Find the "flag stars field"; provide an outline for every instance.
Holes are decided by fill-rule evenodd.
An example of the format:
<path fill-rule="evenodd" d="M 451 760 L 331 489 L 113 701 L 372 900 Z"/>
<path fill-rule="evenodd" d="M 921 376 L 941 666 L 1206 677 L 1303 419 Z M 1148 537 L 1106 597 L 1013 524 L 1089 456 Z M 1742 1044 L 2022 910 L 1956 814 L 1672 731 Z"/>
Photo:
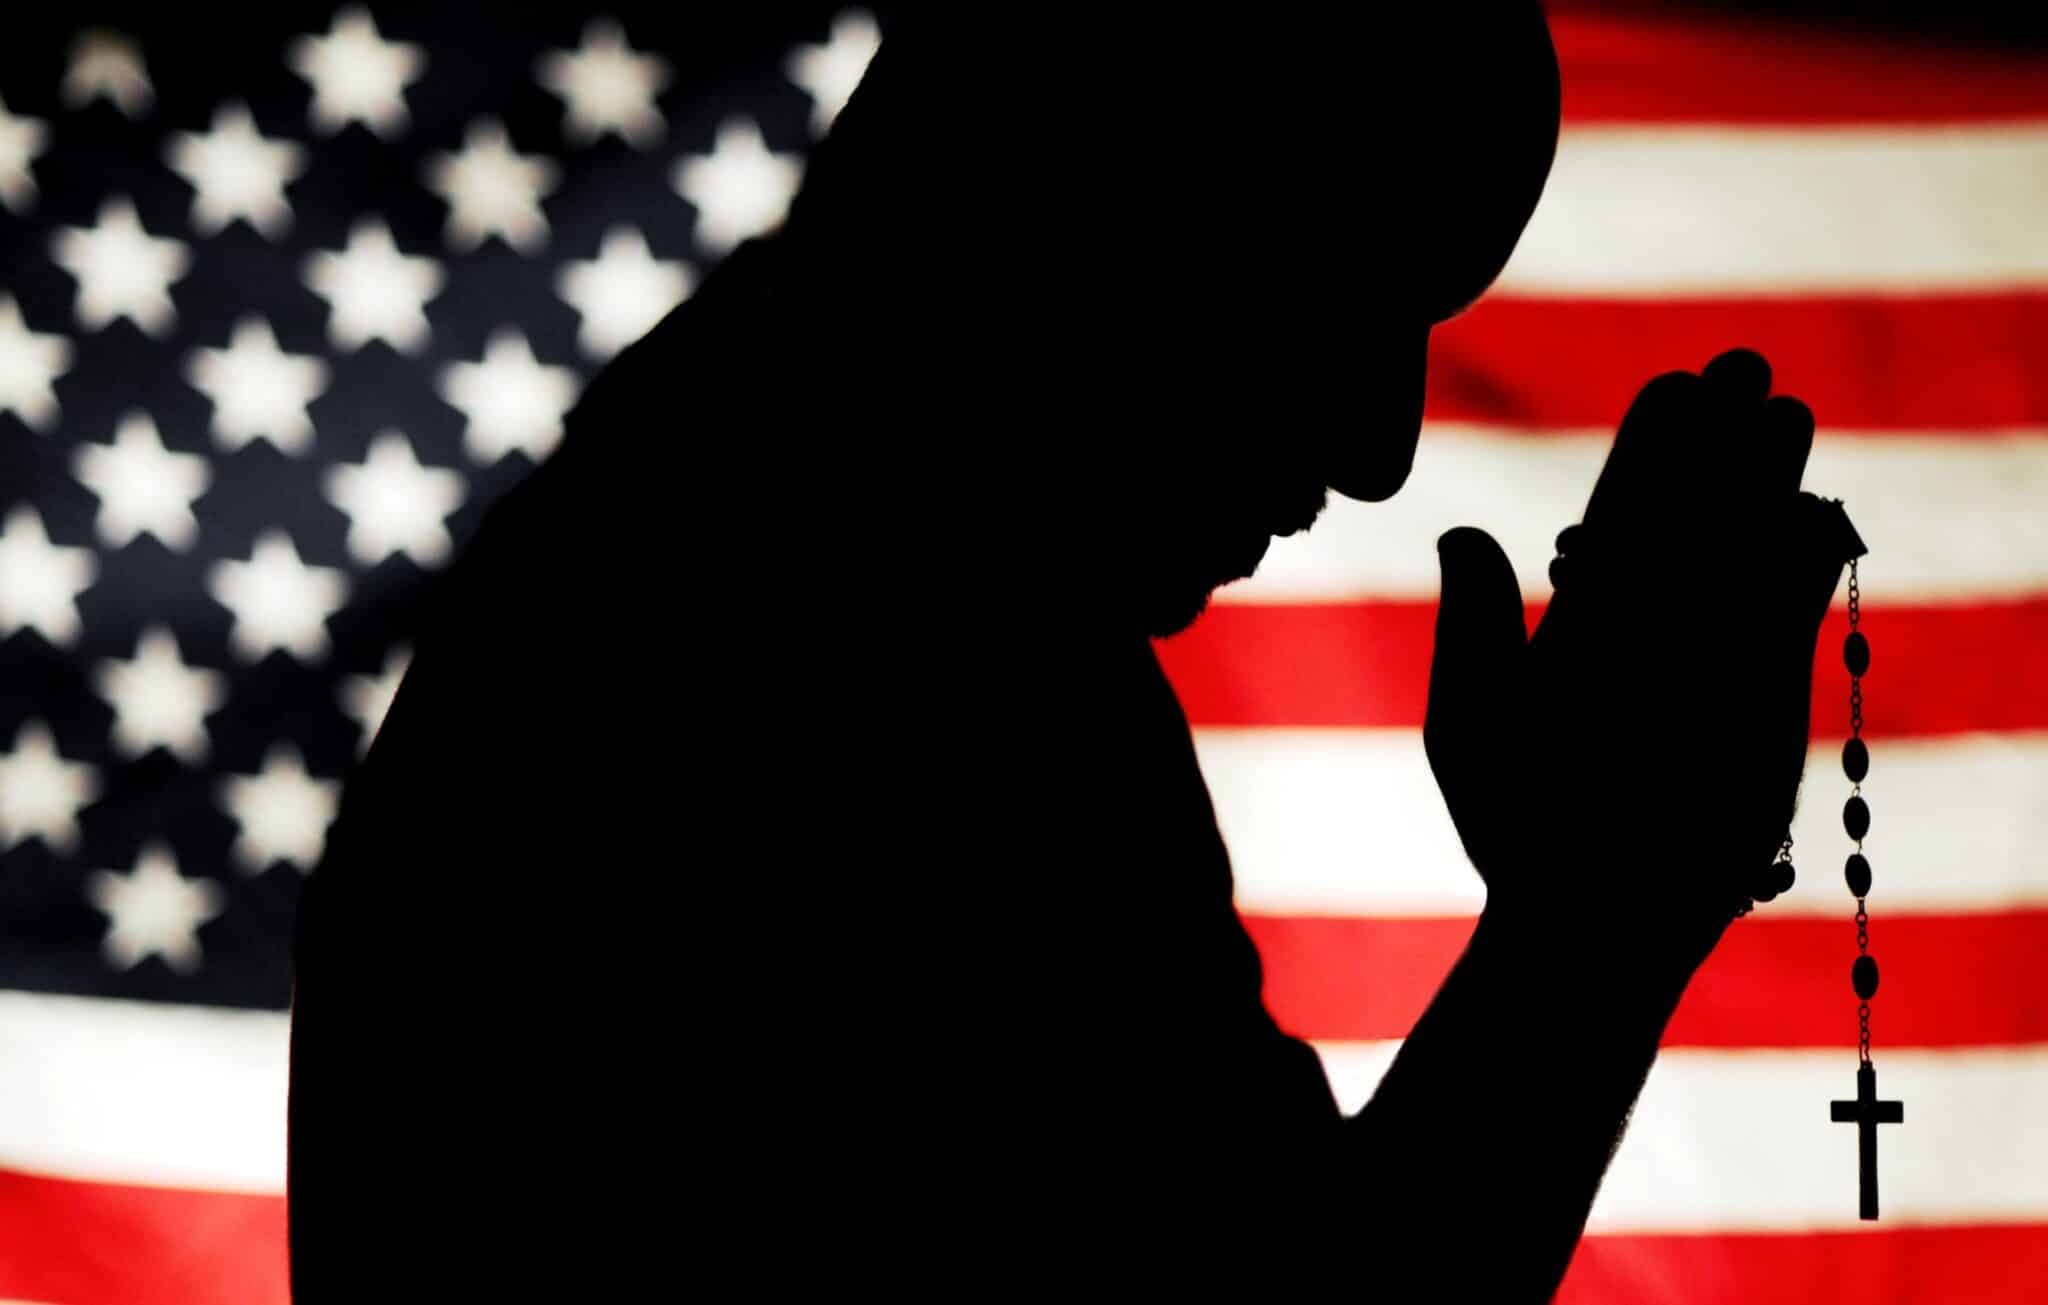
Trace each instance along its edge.
<path fill-rule="evenodd" d="M 167 450 L 152 418 L 144 411 L 134 410 L 123 416 L 110 445 L 80 442 L 73 455 L 73 475 L 100 500 L 95 517 L 97 535 L 107 549 L 119 549 L 146 531 L 172 550 L 189 551 L 197 541 L 198 524 L 191 505 L 206 491 L 212 480 L 210 465 L 204 456 Z"/>
<path fill-rule="evenodd" d="M 69 369 L 75 348 L 70 340 L 59 334 L 34 331 L 26 323 L 14 296 L 0 293 L 0 411 L 11 411 L 33 430 L 47 430 L 60 413 L 53 383 Z"/>
<path fill-rule="evenodd" d="M 199 348 L 188 360 L 185 373 L 188 382 L 214 404 L 212 428 L 219 447 L 232 452 L 257 438 L 267 438 L 280 452 L 296 456 L 308 452 L 315 432 L 307 406 L 324 391 L 331 370 L 319 357 L 286 353 L 280 347 L 268 322 L 253 314 L 236 322 L 227 348 Z"/>
<path fill-rule="evenodd" d="M 233 860 L 246 874 L 259 874 L 282 860 L 305 874 L 318 864 L 328 828 L 338 812 L 340 782 L 310 776 L 298 751 L 287 744 L 277 744 L 266 754 L 259 772 L 252 776 L 229 775 L 220 786 L 221 807 L 240 828 L 231 850 Z"/>
<path fill-rule="evenodd" d="M 608 229 L 596 260 L 565 262 L 557 277 L 557 293 L 576 309 L 581 319 L 578 341 L 585 353 L 596 360 L 606 360 L 650 329 L 694 289 L 694 276 L 688 264 L 678 260 L 655 259 L 643 234 L 636 228 L 621 226 Z"/>
<path fill-rule="evenodd" d="M 38 193 L 31 166 L 49 142 L 49 124 L 43 120 L 9 113 L 4 101 L 0 99 L 0 205 L 17 214 L 28 213 Z"/>
<path fill-rule="evenodd" d="M 79 638 L 82 627 L 76 598 L 98 579 L 99 563 L 92 550 L 55 544 L 49 539 L 40 513 L 26 504 L 14 507 L 0 523 L 0 639 L 23 629 L 32 629 L 53 645 L 69 645 Z"/>
<path fill-rule="evenodd" d="M 446 273 L 434 258 L 400 252 L 387 224 L 375 218 L 362 218 L 351 229 L 346 246 L 340 252 L 321 250 L 306 257 L 302 271 L 307 286 L 329 304 L 328 336 L 333 349 L 351 352 L 378 338 L 402 354 L 419 355 L 430 340 L 430 324 L 424 308 L 446 285 Z"/>
<path fill-rule="evenodd" d="M 339 9 L 327 34 L 300 36 L 289 45 L 285 62 L 313 88 L 309 115 L 313 131 L 330 136 L 351 123 L 359 123 L 376 137 L 388 140 L 396 137 L 411 123 L 404 92 L 425 73 L 425 51 L 417 44 L 383 39 L 368 9 L 355 3 Z"/>
<path fill-rule="evenodd" d="M 61 96 L 66 107 L 77 111 L 99 99 L 112 104 L 127 118 L 136 119 L 147 113 L 154 103 L 155 93 L 140 46 L 129 36 L 111 29 L 97 28 L 81 32 L 72 43 L 69 60 L 61 85 Z"/>
<path fill-rule="evenodd" d="M 708 251 L 720 255 L 746 238 L 766 233 L 781 222 L 799 186 L 803 165 L 797 156 L 770 151 L 755 121 L 732 117 L 718 128 L 711 154 L 687 156 L 674 168 L 673 187 L 697 209 L 696 240 Z"/>
<path fill-rule="evenodd" d="M 517 450 L 536 462 L 550 454 L 563 436 L 563 420 L 580 393 L 581 379 L 573 369 L 540 363 L 521 331 L 508 326 L 492 332 L 481 362 L 455 362 L 445 366 L 437 383 L 442 399 L 465 415 L 464 448 L 479 465 L 488 466 Z"/>
<path fill-rule="evenodd" d="M 151 336 L 166 336 L 177 316 L 168 290 L 186 274 L 191 262 L 189 248 L 179 240 L 145 231 L 131 200 L 122 195 L 105 200 L 92 227 L 59 229 L 51 243 L 51 258 L 77 282 L 75 312 L 81 327 L 96 331 L 123 317 Z"/>
<path fill-rule="evenodd" d="M 585 27 L 580 47 L 573 51 L 550 51 L 539 58 L 536 73 L 538 82 L 565 103 L 564 136 L 574 146 L 589 145 L 606 133 L 614 134 L 638 150 L 651 148 L 665 136 L 666 123 L 654 101 L 673 81 L 673 72 L 665 59 L 629 48 L 621 25 L 610 19 L 595 19 Z"/>
<path fill-rule="evenodd" d="M 117 751 L 131 760 L 161 746 L 191 766 L 205 762 L 211 745 L 204 720 L 228 700 L 228 677 L 216 671 L 188 665 L 181 656 L 176 637 L 167 627 L 155 626 L 143 630 L 132 659 L 108 659 L 95 668 L 94 687 L 115 711 L 111 742 Z"/>
<path fill-rule="evenodd" d="M 359 755 L 366 754 L 397 692 L 410 660 L 409 649 L 394 648 L 388 653 L 382 668 L 375 675 L 351 675 L 343 678 L 337 692 L 340 707 L 360 729 Z"/>
<path fill-rule="evenodd" d="M 463 501 L 467 484 L 459 472 L 421 465 L 403 434 L 389 429 L 375 437 L 362 464 L 338 463 L 327 472 L 326 497 L 351 518 L 347 544 L 354 559 L 363 566 L 373 566 L 395 553 L 405 553 L 420 566 L 430 568 L 443 566 L 453 554 L 453 541 L 444 521 Z"/>
<path fill-rule="evenodd" d="M 220 886 L 208 880 L 184 877 L 168 847 L 157 841 L 142 848 L 131 872 L 100 870 L 89 876 L 87 894 L 94 907 L 108 918 L 101 949 L 110 965 L 124 971 L 155 955 L 175 971 L 190 973 L 201 966 L 203 953 L 196 931 L 225 910 L 227 897 Z"/>
<path fill-rule="evenodd" d="M 274 651 L 282 651 L 305 663 L 324 657 L 331 647 L 326 623 L 343 605 L 349 586 L 342 571 L 304 563 L 287 532 L 273 528 L 258 536 L 248 561 L 227 559 L 215 564 L 207 584 L 213 597 L 234 615 L 229 644 L 243 660 L 254 662 Z"/>
<path fill-rule="evenodd" d="M 823 137 L 858 85 L 881 42 L 881 34 L 873 16 L 862 10 L 847 10 L 833 19 L 828 40 L 822 45 L 806 45 L 790 55 L 785 64 L 787 76 L 813 100 L 812 132 Z"/>
<path fill-rule="evenodd" d="M 97 798 L 101 787 L 97 770 L 89 763 L 68 759 L 60 753 L 50 727 L 43 721 L 30 719 L 17 728 L 10 746 L 0 753 L 0 849 L 9 848 L 29 838 L 40 838 L 45 846 L 58 853 L 71 853 L 79 844 L 78 812 Z"/>
<path fill-rule="evenodd" d="M 218 232 L 238 218 L 271 240 L 281 239 L 291 222 L 291 211 L 284 192 L 286 185 L 306 170 L 307 149 L 294 142 L 261 137 L 246 104 L 230 103 L 217 110 L 208 133 L 176 133 L 166 151 L 166 163 L 196 190 L 190 222 L 197 232 L 210 235 Z"/>
<path fill-rule="evenodd" d="M 537 254 L 544 245 L 550 230 L 540 202 L 554 188 L 560 175 L 559 165 L 540 155 L 522 154 L 514 148 L 502 122 L 486 117 L 469 126 L 460 151 L 431 156 L 426 173 L 426 184 L 449 205 L 445 239 L 452 250 L 465 253 L 495 235 L 520 254 Z"/>

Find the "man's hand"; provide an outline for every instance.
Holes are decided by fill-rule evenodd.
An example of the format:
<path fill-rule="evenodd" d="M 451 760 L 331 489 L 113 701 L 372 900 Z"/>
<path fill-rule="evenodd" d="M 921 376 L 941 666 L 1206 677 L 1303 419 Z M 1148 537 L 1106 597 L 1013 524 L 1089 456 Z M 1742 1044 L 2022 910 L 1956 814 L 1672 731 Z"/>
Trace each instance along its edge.
<path fill-rule="evenodd" d="M 1738 349 L 1715 358 L 1700 374 L 1669 373 L 1646 384 L 1625 418 L 1581 524 L 1564 533 L 1556 594 L 1532 637 L 1526 636 L 1517 579 L 1496 542 L 1482 531 L 1460 527 L 1439 540 L 1444 579 L 1425 728 L 1426 752 L 1466 849 L 1489 888 L 1488 917 L 1545 930 L 1558 946 L 1648 946 L 1681 982 L 1706 956 L 1787 833 L 1805 760 L 1816 637 L 1845 563 L 1862 548 L 1838 507 L 1799 490 L 1814 431 L 1812 414 L 1797 398 L 1769 396 L 1770 369 L 1759 355 Z"/>

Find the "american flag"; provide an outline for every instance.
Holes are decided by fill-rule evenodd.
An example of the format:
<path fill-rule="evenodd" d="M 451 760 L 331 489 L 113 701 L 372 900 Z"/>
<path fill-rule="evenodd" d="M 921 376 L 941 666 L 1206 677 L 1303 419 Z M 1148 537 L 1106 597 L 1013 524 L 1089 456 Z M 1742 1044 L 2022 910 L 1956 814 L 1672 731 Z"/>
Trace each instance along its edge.
<path fill-rule="evenodd" d="M 888 23 L 886 12 L 787 4 L 755 19 L 681 9 L 354 5 L 257 10 L 216 32 L 174 11 L 10 19 L 0 73 L 0 855 L 0 1297 L 57 1303 L 284 1300 L 283 1154 L 290 918 L 345 781 L 404 670 L 410 631 L 485 507 L 551 451 L 581 386 L 744 237 L 772 226 Z M 2033 665 L 2048 612 L 2048 389 L 2027 349 L 2048 331 L 2048 57 L 1836 27 L 1631 10 L 1559 10 L 1566 127 L 1545 197 L 1499 285 L 1432 340 L 1428 423 L 1410 484 L 1387 504 L 1338 502 L 1160 652 L 1189 712 L 1279 1022 L 1315 1044 L 1347 1109 L 1362 1102 L 1470 933 L 1480 894 L 1427 772 L 1420 737 L 1441 530 L 1478 523 L 1502 539 L 1540 610 L 1552 535 L 1578 516 L 1618 417 L 1645 378 L 1749 343 L 1821 419 L 1807 487 L 1845 501 L 1871 549 L 1863 579 L 1871 703 L 1876 1057 L 1910 1121 L 1882 1132 L 1885 1221 L 1857 1224 L 1855 1131 L 1827 1121 L 1854 1065 L 1851 901 L 1833 870 L 1848 849 L 1828 796 L 1848 718 L 1837 622 L 1823 637 L 1807 800 L 1793 831 L 1800 886 L 1732 930 L 1678 1013 L 1560 1298 L 1569 1302 L 2036 1300 L 2048 1292 L 2048 1129 L 2030 1111 L 2048 1090 L 2048 1011 L 2026 962 L 2048 939 L 2048 865 L 2028 836 L 2048 797 L 2048 675 Z"/>

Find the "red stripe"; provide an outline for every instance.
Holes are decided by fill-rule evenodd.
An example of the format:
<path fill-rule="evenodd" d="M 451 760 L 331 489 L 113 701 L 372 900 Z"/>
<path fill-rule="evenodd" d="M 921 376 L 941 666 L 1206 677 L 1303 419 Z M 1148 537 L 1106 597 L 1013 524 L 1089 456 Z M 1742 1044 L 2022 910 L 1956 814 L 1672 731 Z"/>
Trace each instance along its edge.
<path fill-rule="evenodd" d="M 1318 604 L 1215 604 L 1188 631 L 1157 643 L 1159 655 L 1192 724 L 1199 726 L 1420 727 L 1424 721 L 1436 604 L 1417 600 Z M 2048 728 L 2048 598 L 1949 606 L 1865 607 L 1864 623 L 1877 651 L 1869 679 L 1874 697 L 1866 728 L 1879 737 Z M 1846 614 L 1837 609 L 1820 635 L 1811 729 L 1818 739 L 1848 736 L 1847 678 L 1832 654 L 1847 634 Z M 1532 630 L 1543 610 L 1533 603 L 1525 614 Z"/>
<path fill-rule="evenodd" d="M 127 1305 L 147 1301 L 176 1302 L 180 1305 L 285 1305 L 288 1299 L 285 1198 L 93 1183 L 0 1170 L 0 1298 L 55 1302 L 65 1305 Z"/>
<path fill-rule="evenodd" d="M 1893 1224 L 1868 1232 L 1790 1234 L 1590 1235 L 1582 1241 L 1557 1299 L 1558 1305 L 1641 1305 L 1645 1302 L 1681 1302 L 1685 1305 L 1811 1305 L 1815 1302 L 1968 1302 L 1972 1305 L 2033 1305 L 2043 1299 L 2048 1273 L 2048 1225 L 1900 1226 Z"/>
<path fill-rule="evenodd" d="M 2039 53 L 1875 35 L 1868 22 L 1829 27 L 1723 13 L 1707 20 L 1655 13 L 1629 14 L 1552 13 L 1551 26 L 1562 75 L 1562 110 L 1567 122 L 1660 122 L 1771 124 L 1939 123 L 2048 118 L 2048 59 Z"/>
<path fill-rule="evenodd" d="M 1698 369 L 1716 354 L 1736 345 L 1756 348 L 1773 363 L 1777 389 L 1803 398 L 1827 431 L 1866 429 L 1962 433 L 1975 430 L 2048 425 L 2048 371 L 2027 362 L 2048 335 L 2048 294 L 2015 292 L 1973 295 L 1624 300 L 1488 298 L 1432 333 L 1426 411 L 1432 419 L 1502 423 L 1533 427 L 1612 430 L 1643 383 L 1663 371 Z"/>
<path fill-rule="evenodd" d="M 2040 956 L 2048 953 L 2048 910 L 2015 910 L 1971 915 L 1890 915 L 1874 923 L 1870 946 L 1882 972 L 1872 1017 L 1887 1047 L 1947 1048 L 2048 1043 L 2048 998 L 2036 981 Z M 1245 921 L 1265 963 L 1265 1001 L 1280 1025 L 1295 1036 L 1326 1040 L 1387 1040 L 1405 1037 L 1462 951 L 1474 925 L 1473 917 L 1389 918 L 1247 916 Z M 1771 918 L 1766 904 L 1757 915 L 1735 922 L 1689 988 L 1666 1033 L 1666 1046 L 1803 1048 L 1852 1046 L 1855 1002 L 1848 975 L 1854 935 L 1850 919 Z M 1833 864 L 1803 870 L 1834 880 Z"/>

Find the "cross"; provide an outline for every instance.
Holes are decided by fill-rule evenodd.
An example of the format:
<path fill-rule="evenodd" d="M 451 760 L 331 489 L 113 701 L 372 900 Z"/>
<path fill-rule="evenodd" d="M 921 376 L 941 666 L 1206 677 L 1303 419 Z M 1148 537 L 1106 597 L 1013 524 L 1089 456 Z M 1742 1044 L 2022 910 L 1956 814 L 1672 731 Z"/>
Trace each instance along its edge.
<path fill-rule="evenodd" d="M 1831 1117 L 1834 1122 L 1853 1122 L 1859 1126 L 1859 1175 L 1860 1219 L 1875 1220 L 1878 1216 L 1878 1189 L 1876 1155 L 1876 1124 L 1903 1122 L 1903 1103 L 1877 1100 L 1874 1066 L 1866 1061 L 1860 1064 L 1857 1072 L 1858 1094 L 1856 1100 L 1836 1100 L 1831 1102 Z"/>

